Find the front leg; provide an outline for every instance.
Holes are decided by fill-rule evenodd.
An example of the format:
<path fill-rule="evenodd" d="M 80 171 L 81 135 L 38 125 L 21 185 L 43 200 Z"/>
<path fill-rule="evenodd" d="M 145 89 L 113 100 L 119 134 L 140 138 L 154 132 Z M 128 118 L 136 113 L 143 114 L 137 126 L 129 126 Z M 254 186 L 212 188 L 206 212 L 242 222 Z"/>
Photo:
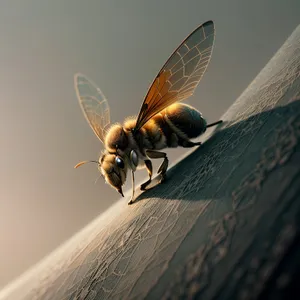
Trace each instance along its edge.
<path fill-rule="evenodd" d="M 140 186 L 141 191 L 142 190 L 145 190 L 147 186 L 151 183 L 152 178 L 152 174 L 153 170 L 152 163 L 150 160 L 146 160 L 144 161 L 149 177 L 149 179 Z"/>
<path fill-rule="evenodd" d="M 166 179 L 166 172 L 168 167 L 168 163 L 169 161 L 167 157 L 166 153 L 152 150 L 146 150 L 146 155 L 150 158 L 155 159 L 160 158 L 164 158 L 164 159 L 158 170 L 158 174 L 162 175 L 161 176 L 160 184 L 161 183 Z"/>
<path fill-rule="evenodd" d="M 131 205 L 132 204 L 134 200 L 135 188 L 135 184 L 134 171 L 131 172 L 132 176 L 132 195 L 130 201 L 129 200 L 128 205 Z"/>

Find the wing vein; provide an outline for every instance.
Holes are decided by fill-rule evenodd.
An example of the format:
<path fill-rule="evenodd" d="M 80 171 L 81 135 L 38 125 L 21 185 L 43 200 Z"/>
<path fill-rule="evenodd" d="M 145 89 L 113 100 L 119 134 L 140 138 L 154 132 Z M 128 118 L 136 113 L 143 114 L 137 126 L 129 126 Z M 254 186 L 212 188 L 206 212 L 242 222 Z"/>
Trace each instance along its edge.
<path fill-rule="evenodd" d="M 173 53 L 159 72 L 149 89 L 144 100 L 140 111 L 138 115 L 136 126 L 136 130 L 140 129 L 149 119 L 170 105 L 178 101 L 184 100 L 193 94 L 202 77 L 205 72 L 211 57 L 215 34 L 213 21 L 208 21 L 197 28 L 189 35 Z"/>

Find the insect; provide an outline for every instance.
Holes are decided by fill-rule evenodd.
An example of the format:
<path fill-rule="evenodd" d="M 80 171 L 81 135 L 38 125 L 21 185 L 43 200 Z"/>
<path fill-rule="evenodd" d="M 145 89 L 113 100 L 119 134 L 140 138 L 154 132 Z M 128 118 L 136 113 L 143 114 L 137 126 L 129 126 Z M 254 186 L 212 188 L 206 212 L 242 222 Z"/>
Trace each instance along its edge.
<path fill-rule="evenodd" d="M 165 180 L 168 166 L 168 158 L 165 152 L 159 151 L 165 148 L 182 146 L 188 148 L 201 145 L 201 142 L 192 142 L 191 139 L 198 137 L 205 132 L 207 128 L 219 124 L 222 120 L 208 124 L 200 112 L 191 106 L 180 102 L 192 95 L 203 75 L 211 58 L 215 34 L 213 20 L 204 23 L 194 30 L 180 45 L 173 53 L 156 76 L 145 97 L 137 118 L 127 118 L 123 124 L 110 124 L 110 111 L 108 102 L 101 90 L 90 80 L 84 75 L 79 73 L 75 74 L 74 79 L 76 93 L 84 115 L 96 135 L 104 145 L 105 149 L 102 153 L 98 161 L 84 161 L 77 164 L 76 168 L 88 162 L 96 163 L 104 179 L 123 196 L 122 187 L 126 181 L 127 173 L 131 169 L 132 179 L 132 194 L 128 205 L 134 201 L 135 184 L 134 173 L 137 169 L 145 167 L 148 171 L 149 179 L 140 186 L 141 190 L 145 190 L 152 180 L 153 171 L 151 159 L 164 159 L 157 172 L 161 177 L 160 183 Z"/>

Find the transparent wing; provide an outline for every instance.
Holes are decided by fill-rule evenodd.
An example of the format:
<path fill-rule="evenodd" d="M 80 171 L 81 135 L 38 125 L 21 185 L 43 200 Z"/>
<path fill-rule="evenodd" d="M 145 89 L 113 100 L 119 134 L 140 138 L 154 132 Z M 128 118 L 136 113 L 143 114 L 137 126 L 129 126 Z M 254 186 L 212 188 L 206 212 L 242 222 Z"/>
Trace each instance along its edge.
<path fill-rule="evenodd" d="M 214 24 L 213 21 L 208 21 L 197 28 L 189 35 L 173 53 L 162 68 L 151 85 L 145 98 L 138 116 L 136 126 L 136 130 L 140 129 L 149 119 L 170 105 L 174 103 L 185 99 L 192 95 L 203 75 L 211 58 L 215 34 Z"/>
<path fill-rule="evenodd" d="M 89 79 L 84 74 L 77 73 L 74 77 L 74 84 L 77 96 L 84 115 L 94 132 L 103 143 L 104 143 L 105 136 L 110 125 L 110 111 L 107 99 L 105 97 L 99 88 Z"/>

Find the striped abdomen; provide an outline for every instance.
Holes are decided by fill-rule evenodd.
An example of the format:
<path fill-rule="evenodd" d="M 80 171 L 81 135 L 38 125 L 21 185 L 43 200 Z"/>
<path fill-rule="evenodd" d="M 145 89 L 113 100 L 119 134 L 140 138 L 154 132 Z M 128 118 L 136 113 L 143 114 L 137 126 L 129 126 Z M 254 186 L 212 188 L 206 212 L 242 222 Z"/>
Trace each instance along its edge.
<path fill-rule="evenodd" d="M 183 146 L 183 142 L 197 137 L 204 133 L 206 129 L 206 122 L 199 111 L 189 105 L 181 103 L 177 103 L 170 106 L 166 109 L 152 118 L 143 128 L 147 132 L 148 140 L 152 140 L 151 147 L 147 147 L 146 143 L 144 144 L 147 148 L 159 150 L 168 147 L 174 147 Z"/>

